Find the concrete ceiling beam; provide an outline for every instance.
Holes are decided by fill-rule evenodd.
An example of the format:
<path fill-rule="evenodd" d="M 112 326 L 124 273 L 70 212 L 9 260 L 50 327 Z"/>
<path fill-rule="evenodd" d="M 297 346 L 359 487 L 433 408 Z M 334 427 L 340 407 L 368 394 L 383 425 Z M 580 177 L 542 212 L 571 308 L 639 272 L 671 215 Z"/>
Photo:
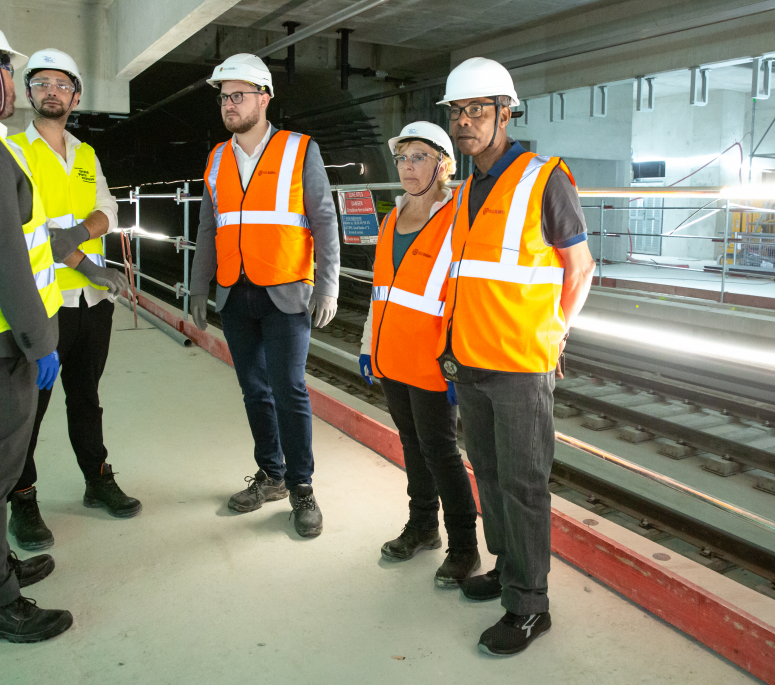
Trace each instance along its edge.
<path fill-rule="evenodd" d="M 117 77 L 130 80 L 163 57 L 173 49 L 237 4 L 240 0 L 176 0 L 172 2 L 160 2 L 156 0 L 114 0 L 107 12 L 114 50 L 115 72 Z"/>

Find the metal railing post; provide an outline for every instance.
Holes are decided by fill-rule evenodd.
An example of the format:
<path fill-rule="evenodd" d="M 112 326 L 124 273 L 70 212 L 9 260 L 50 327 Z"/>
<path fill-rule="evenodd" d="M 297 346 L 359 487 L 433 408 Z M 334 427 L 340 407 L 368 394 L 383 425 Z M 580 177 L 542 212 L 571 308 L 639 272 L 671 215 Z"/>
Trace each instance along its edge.
<path fill-rule="evenodd" d="M 183 315 L 184 320 L 188 321 L 189 307 L 189 292 L 190 288 L 189 279 L 189 249 L 184 249 L 184 273 L 183 282 L 185 290 L 184 298 Z M 184 201 L 184 239 L 187 246 L 190 238 L 190 201 Z M 189 193 L 189 182 L 184 182 L 184 194 L 188 199 Z"/>
<path fill-rule="evenodd" d="M 723 258 L 722 267 L 722 278 L 720 298 L 720 303 L 724 302 L 725 289 L 727 272 L 727 262 L 729 230 L 729 199 L 725 204 L 725 215 L 724 238 L 724 244 L 722 258 Z"/>
<path fill-rule="evenodd" d="M 605 202 L 603 198 L 600 205 L 600 238 L 599 261 L 599 274 L 598 285 L 602 287 L 603 269 L 603 258 L 604 236 L 604 216 Z"/>
<path fill-rule="evenodd" d="M 136 238 L 136 254 L 135 265 L 137 270 L 136 285 L 137 290 L 141 290 L 141 278 L 140 274 L 141 268 L 140 258 L 141 246 L 141 241 L 139 235 Z M 135 215 L 135 227 L 140 228 L 140 186 L 136 186 L 135 191 L 135 202 L 136 206 Z"/>

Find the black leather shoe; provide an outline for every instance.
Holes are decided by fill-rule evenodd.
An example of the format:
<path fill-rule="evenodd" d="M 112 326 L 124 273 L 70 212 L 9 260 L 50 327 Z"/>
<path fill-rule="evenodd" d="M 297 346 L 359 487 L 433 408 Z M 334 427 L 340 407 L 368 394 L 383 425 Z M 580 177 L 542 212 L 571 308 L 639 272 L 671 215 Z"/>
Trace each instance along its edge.
<path fill-rule="evenodd" d="M 501 596 L 502 592 L 502 588 L 500 582 L 500 572 L 494 569 L 485 574 L 471 577 L 461 583 L 461 589 L 465 597 L 474 601 L 483 601 L 495 599 Z"/>
<path fill-rule="evenodd" d="M 86 481 L 86 489 L 83 500 L 84 506 L 91 508 L 104 507 L 112 517 L 127 518 L 135 516 L 140 513 L 142 506 L 139 500 L 127 496 L 116 483 L 111 465 L 103 462 L 100 477 Z"/>
<path fill-rule="evenodd" d="M 267 501 L 276 501 L 288 497 L 289 494 L 284 480 L 275 480 L 269 477 L 260 467 L 255 477 L 246 476 L 244 480 L 249 484 L 246 489 L 234 494 L 228 502 L 228 509 L 240 513 L 245 513 L 259 509 Z"/>
<path fill-rule="evenodd" d="M 322 513 L 316 502 L 313 492 L 312 486 L 308 484 L 300 484 L 290 490 L 290 501 L 292 508 L 291 516 L 295 515 L 294 523 L 296 532 L 303 537 L 314 537 L 322 534 L 323 524 Z"/>
<path fill-rule="evenodd" d="M 479 643 L 480 651 L 496 656 L 509 656 L 520 652 L 527 648 L 533 640 L 550 629 L 551 625 L 551 620 L 549 612 L 529 615 L 516 615 L 508 611 L 499 622 L 482 633 Z"/>
<path fill-rule="evenodd" d="M 15 553 L 11 551 L 8 556 L 7 561 L 11 569 L 17 576 L 19 587 L 23 588 L 36 583 L 48 576 L 54 570 L 55 564 L 53 557 L 47 554 L 36 556 L 26 560 L 19 560 Z"/>
<path fill-rule="evenodd" d="M 437 528 L 431 529 L 419 529 L 407 524 L 398 538 L 386 542 L 381 549 L 382 557 L 388 561 L 404 561 L 413 558 L 418 551 L 425 549 L 437 549 L 441 547 L 441 541 Z"/>
<path fill-rule="evenodd" d="M 69 611 L 63 610 L 44 610 L 37 607 L 34 601 L 20 596 L 17 600 L 0 608 L 0 638 L 13 643 L 31 643 L 43 641 L 54 637 L 64 632 L 72 626 L 73 618 Z"/>
<path fill-rule="evenodd" d="M 24 550 L 35 551 L 51 547 L 54 543 L 54 536 L 42 519 L 36 497 L 36 488 L 32 487 L 24 491 L 12 493 L 9 499 L 11 506 L 11 515 L 9 523 L 9 530 L 16 538 L 18 546 Z"/>
<path fill-rule="evenodd" d="M 481 566 L 481 561 L 477 548 L 472 548 L 468 549 L 450 549 L 444 562 L 436 572 L 434 582 L 437 587 L 446 588 L 456 588 L 476 570 Z"/>

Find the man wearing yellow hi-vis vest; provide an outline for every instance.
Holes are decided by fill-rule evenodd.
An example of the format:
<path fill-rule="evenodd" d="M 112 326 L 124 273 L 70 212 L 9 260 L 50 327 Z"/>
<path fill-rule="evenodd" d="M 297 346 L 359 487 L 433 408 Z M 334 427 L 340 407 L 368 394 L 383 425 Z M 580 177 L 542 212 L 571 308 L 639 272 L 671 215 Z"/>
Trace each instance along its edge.
<path fill-rule="evenodd" d="M 24 466 L 25 456 L 34 422 L 38 390 L 53 388 L 59 368 L 59 361 L 56 348 L 58 338 L 56 314 L 63 300 L 56 282 L 53 258 L 42 201 L 35 185 L 6 141 L 7 128 L 0 122 L 0 390 L 0 538 L 0 639 L 26 643 L 49 639 L 67 630 L 74 622 L 70 612 L 63 610 L 45 610 L 36 606 L 35 602 L 21 596 L 20 589 L 40 581 L 54 570 L 54 559 L 45 553 L 22 561 L 10 551 L 6 535 L 6 498 L 13 488 Z M 15 90 L 12 78 L 15 70 L 23 66 L 27 58 L 11 48 L 4 34 L 0 30 L 0 120 L 14 115 Z"/>
<path fill-rule="evenodd" d="M 101 237 L 117 226 L 117 205 L 109 190 L 93 148 L 77 139 L 65 129 L 70 112 L 78 105 L 82 91 L 82 80 L 76 64 L 67 54 L 55 49 L 44 49 L 32 55 L 23 74 L 27 97 L 35 113 L 35 118 L 26 131 L 11 137 L 9 142 L 39 188 L 48 221 L 57 283 L 62 293 L 63 305 L 58 315 L 60 333 L 58 351 L 62 366 L 62 382 L 67 400 L 67 415 L 70 441 L 86 481 L 85 506 L 106 508 L 112 516 L 130 517 L 138 514 L 142 506 L 138 500 L 126 496 L 115 482 L 103 441 L 102 418 L 98 388 L 108 355 L 115 297 L 129 286 L 122 272 L 106 267 Z M 11 510 L 10 529 L 22 549 L 41 549 L 54 545 L 53 535 L 42 519 L 37 502 L 35 483 L 37 478 L 34 456 L 39 430 L 51 396 L 50 391 L 40 391 L 37 414 L 24 470 L 10 498 Z"/>

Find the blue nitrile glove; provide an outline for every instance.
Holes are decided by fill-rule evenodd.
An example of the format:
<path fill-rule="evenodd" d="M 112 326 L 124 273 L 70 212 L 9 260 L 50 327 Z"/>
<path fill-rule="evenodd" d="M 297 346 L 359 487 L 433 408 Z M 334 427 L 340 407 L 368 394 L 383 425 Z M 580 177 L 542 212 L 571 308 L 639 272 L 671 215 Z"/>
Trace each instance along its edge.
<path fill-rule="evenodd" d="M 453 382 L 448 382 L 448 388 L 446 393 L 448 402 L 451 406 L 455 406 L 458 404 L 456 394 L 455 386 Z"/>
<path fill-rule="evenodd" d="M 60 364 L 59 356 L 56 350 L 48 355 L 37 361 L 39 371 L 36 382 L 39 389 L 44 390 L 51 390 L 56 380 Z"/>
<path fill-rule="evenodd" d="M 374 382 L 372 381 L 373 373 L 371 361 L 371 356 L 367 354 L 361 354 L 359 358 L 359 363 L 361 374 L 365 381 L 370 385 Z"/>

